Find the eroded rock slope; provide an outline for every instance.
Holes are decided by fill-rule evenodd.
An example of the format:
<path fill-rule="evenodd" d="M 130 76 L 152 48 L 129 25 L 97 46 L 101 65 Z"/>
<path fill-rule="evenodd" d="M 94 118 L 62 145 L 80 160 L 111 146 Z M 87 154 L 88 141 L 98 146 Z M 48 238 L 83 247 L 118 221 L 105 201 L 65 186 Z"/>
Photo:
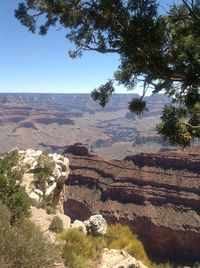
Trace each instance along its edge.
<path fill-rule="evenodd" d="M 200 259 L 200 178 L 200 153 L 185 152 L 184 154 L 177 152 L 167 152 L 156 155 L 152 154 L 142 154 L 130 157 L 120 160 L 107 161 L 95 155 L 91 155 L 85 148 L 78 144 L 80 150 L 86 152 L 78 157 L 76 146 L 72 147 L 66 152 L 66 156 L 70 158 L 70 167 L 71 171 L 66 182 L 65 213 L 73 219 L 85 220 L 93 214 L 102 214 L 108 222 L 117 222 L 128 224 L 143 242 L 147 250 L 154 258 L 176 259 L 188 260 L 192 261 Z"/>

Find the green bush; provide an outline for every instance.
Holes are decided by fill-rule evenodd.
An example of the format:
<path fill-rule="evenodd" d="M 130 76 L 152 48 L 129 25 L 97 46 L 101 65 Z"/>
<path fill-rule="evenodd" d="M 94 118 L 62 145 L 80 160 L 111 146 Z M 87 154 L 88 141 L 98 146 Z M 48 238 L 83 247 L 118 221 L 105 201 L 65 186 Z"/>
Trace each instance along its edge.
<path fill-rule="evenodd" d="M 95 267 L 94 262 L 96 258 L 96 251 L 89 237 L 80 232 L 77 228 L 72 228 L 68 230 L 61 234 L 61 237 L 66 243 L 64 247 L 63 256 L 65 260 L 66 265 L 70 268 L 91 268 Z"/>
<path fill-rule="evenodd" d="M 38 168 L 35 174 L 34 175 L 34 183 L 36 187 L 40 189 L 43 193 L 45 195 L 46 188 L 46 184 L 49 183 L 49 179 L 53 172 L 55 168 L 55 162 L 53 161 L 53 157 L 49 156 L 48 153 L 44 152 L 39 156 L 38 161 Z"/>
<path fill-rule="evenodd" d="M 54 218 L 53 216 L 53 219 L 50 225 L 49 229 L 54 232 L 58 233 L 63 231 L 63 223 L 62 218 L 61 220 L 59 216 L 55 216 Z"/>
<path fill-rule="evenodd" d="M 141 241 L 137 239 L 136 235 L 132 232 L 128 226 L 123 226 L 120 224 L 115 224 L 117 225 L 112 225 L 108 227 L 108 230 L 106 236 L 107 243 L 107 247 L 110 249 L 115 249 L 124 250 L 137 259 L 141 260 L 144 264 L 148 266 L 150 265 L 150 261 L 146 253 L 143 245 Z"/>
<path fill-rule="evenodd" d="M 10 209 L 11 215 L 11 220 L 14 221 L 22 217 L 27 216 L 29 215 L 29 211 L 31 203 L 31 201 L 28 195 L 25 190 L 21 185 L 21 179 L 23 174 L 18 170 L 17 165 L 18 162 L 17 157 L 13 156 L 7 156 L 2 159 L 0 159 L 0 200 Z"/>
<path fill-rule="evenodd" d="M 56 246 L 49 243 L 44 236 L 40 230 L 33 223 L 28 220 L 18 221 L 18 223 L 10 226 L 9 219 L 9 212 L 5 205 L 0 204 L 0 261 L 0 267 L 3 268 L 44 268 L 48 267 L 49 268 L 54 267 L 54 262 L 60 253 L 61 255 L 60 248 Z"/>
<path fill-rule="evenodd" d="M 7 227 L 10 225 L 11 214 L 9 210 L 5 204 L 4 205 L 0 199 L 0 231 L 2 231 L 2 228 Z"/>
<path fill-rule="evenodd" d="M 31 201 L 28 195 L 25 191 L 24 188 L 20 187 L 17 191 L 12 194 L 9 199 L 9 203 L 7 203 L 8 206 L 12 212 L 12 218 L 14 221 L 23 217 L 29 216 L 30 213 L 29 208 L 30 210 Z"/>
<path fill-rule="evenodd" d="M 35 174 L 34 175 L 34 183 L 37 189 L 38 187 L 43 193 L 45 196 L 46 186 L 46 185 L 49 181 L 49 177 L 50 175 L 44 171 L 42 170 L 41 170 Z"/>
<path fill-rule="evenodd" d="M 45 172 L 46 174 L 51 175 L 52 175 L 53 172 L 55 168 L 55 162 L 53 161 L 53 157 L 49 156 L 47 152 L 43 152 L 39 157 L 38 160 L 38 164 L 39 168 Z"/>

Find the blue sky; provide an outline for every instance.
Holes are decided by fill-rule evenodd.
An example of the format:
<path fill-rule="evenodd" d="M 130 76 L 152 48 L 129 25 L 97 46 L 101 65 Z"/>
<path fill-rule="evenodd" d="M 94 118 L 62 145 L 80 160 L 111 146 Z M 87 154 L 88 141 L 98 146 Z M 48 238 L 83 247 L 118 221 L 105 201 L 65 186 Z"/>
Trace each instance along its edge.
<path fill-rule="evenodd" d="M 14 15 L 14 11 L 17 7 L 20 0 L 0 0 L 0 7 L 1 12 L 0 17 L 0 34 L 1 38 L 0 47 L 0 92 L 41 92 L 84 93 L 89 92 L 101 84 L 105 83 L 107 79 L 112 78 L 114 72 L 119 64 L 119 59 L 117 55 L 103 55 L 93 52 L 86 52 L 81 59 L 70 59 L 67 52 L 73 46 L 65 39 L 65 30 L 59 31 L 51 30 L 47 36 L 43 37 L 36 34 L 32 34 L 15 19 Z M 119 87 L 118 92 L 125 92 L 125 89 Z M 166 7 L 166 1 L 163 0 L 161 4 Z M 134 92 L 140 92 L 139 88 Z"/>

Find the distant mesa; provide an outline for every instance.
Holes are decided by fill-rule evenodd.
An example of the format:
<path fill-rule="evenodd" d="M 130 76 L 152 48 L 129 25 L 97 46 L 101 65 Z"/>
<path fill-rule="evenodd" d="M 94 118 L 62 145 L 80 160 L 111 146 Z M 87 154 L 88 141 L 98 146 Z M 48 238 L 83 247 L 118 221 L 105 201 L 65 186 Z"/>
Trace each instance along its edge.
<path fill-rule="evenodd" d="M 38 129 L 33 122 L 29 121 L 21 121 L 21 123 L 20 121 L 15 129 L 16 132 L 16 129 L 21 128 L 29 128 L 33 130 L 38 130 Z"/>
<path fill-rule="evenodd" d="M 60 125 L 75 125 L 74 121 L 72 119 L 64 118 L 50 118 L 46 117 L 48 118 L 37 118 L 33 120 L 36 123 L 44 124 L 48 125 L 49 124 L 56 123 Z"/>
<path fill-rule="evenodd" d="M 94 143 L 95 147 L 95 148 L 106 147 L 110 147 L 111 146 L 113 142 L 112 143 L 112 138 L 108 137 L 110 138 L 104 139 L 100 139 L 96 140 L 95 145 Z"/>
<path fill-rule="evenodd" d="M 91 154 L 88 149 L 84 144 L 80 143 L 75 143 L 74 145 L 70 145 L 64 152 L 64 154 L 71 154 L 77 156 L 92 156 L 92 152 Z"/>
<path fill-rule="evenodd" d="M 25 118 L 26 117 L 16 116 L 11 116 L 13 117 L 9 117 L 1 119 L 0 124 L 2 125 L 10 123 L 16 123 L 16 124 L 24 120 Z"/>

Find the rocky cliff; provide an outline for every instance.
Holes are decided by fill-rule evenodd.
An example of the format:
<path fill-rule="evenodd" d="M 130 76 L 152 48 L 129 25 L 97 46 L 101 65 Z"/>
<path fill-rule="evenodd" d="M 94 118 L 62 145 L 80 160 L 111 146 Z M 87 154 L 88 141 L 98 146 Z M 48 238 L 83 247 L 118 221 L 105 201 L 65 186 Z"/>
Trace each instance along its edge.
<path fill-rule="evenodd" d="M 74 146 L 66 152 L 66 156 L 70 158 L 70 167 L 71 171 L 66 184 L 66 192 L 64 208 L 67 215 L 73 219 L 86 220 L 90 215 L 100 213 L 106 218 L 108 222 L 117 222 L 128 224 L 143 242 L 148 252 L 156 259 L 162 258 L 176 260 L 194 261 L 200 259 L 200 215 L 200 153 L 185 152 L 184 154 L 177 152 L 165 152 L 158 154 L 144 154 L 127 157 L 123 160 L 106 161 L 95 155 L 89 154 L 78 156 Z M 74 149 L 75 155 L 72 154 Z"/>

